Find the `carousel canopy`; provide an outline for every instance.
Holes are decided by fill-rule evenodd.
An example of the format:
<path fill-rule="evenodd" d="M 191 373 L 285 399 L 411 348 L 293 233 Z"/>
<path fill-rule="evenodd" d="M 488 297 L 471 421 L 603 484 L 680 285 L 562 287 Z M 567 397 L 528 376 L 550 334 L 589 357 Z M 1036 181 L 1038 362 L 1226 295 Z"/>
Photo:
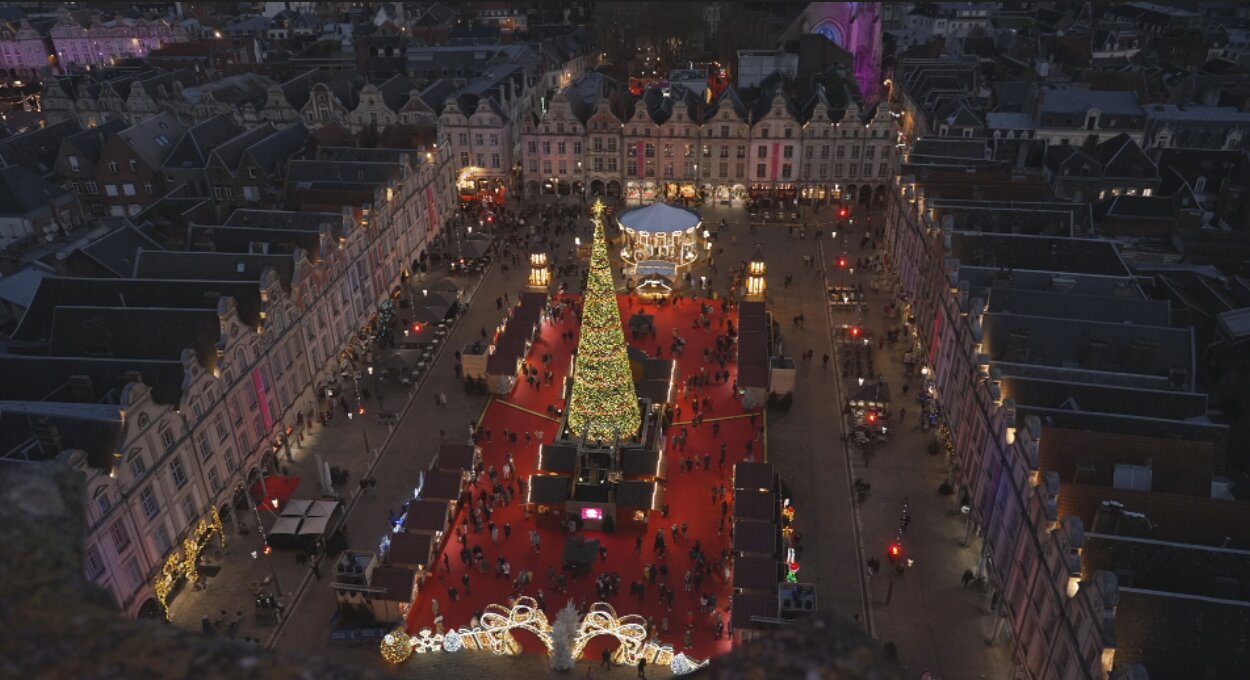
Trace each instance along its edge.
<path fill-rule="evenodd" d="M 693 210 L 669 205 L 664 203 L 655 203 L 648 206 L 632 209 L 620 215 L 618 222 L 622 227 L 647 232 L 666 232 L 681 231 L 698 225 L 701 221 L 699 214 Z"/>

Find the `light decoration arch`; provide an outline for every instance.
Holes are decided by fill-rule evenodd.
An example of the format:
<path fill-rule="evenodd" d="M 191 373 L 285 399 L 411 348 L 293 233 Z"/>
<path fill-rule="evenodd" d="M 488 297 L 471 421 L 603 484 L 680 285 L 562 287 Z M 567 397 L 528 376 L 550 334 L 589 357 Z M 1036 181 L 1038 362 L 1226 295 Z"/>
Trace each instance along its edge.
<path fill-rule="evenodd" d="M 384 636 L 379 649 L 383 658 L 393 664 L 403 663 L 413 655 L 466 650 L 488 650 L 497 655 L 519 655 L 524 649 L 511 633 L 518 628 L 528 630 L 542 640 L 550 656 L 554 645 L 552 626 L 533 598 L 524 596 L 515 599 L 509 606 L 490 604 L 485 608 L 478 626 L 438 632 L 423 627 L 416 635 L 411 635 L 401 626 Z M 611 658 L 614 664 L 632 666 L 640 659 L 646 659 L 649 664 L 667 666 L 674 675 L 681 675 L 692 672 L 706 665 L 708 661 L 698 661 L 654 639 L 647 640 L 645 619 L 637 615 L 618 616 L 611 604 L 600 602 L 592 605 L 579 624 L 572 649 L 574 658 L 580 658 L 591 639 L 601 635 L 615 636 L 621 643 Z"/>

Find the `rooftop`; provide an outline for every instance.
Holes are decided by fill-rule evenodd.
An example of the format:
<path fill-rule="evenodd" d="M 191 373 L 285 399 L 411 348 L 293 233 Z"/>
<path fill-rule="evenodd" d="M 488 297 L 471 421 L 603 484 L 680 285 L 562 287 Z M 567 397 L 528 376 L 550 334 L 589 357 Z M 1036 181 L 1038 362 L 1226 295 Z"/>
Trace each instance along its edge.
<path fill-rule="evenodd" d="M 983 267 L 1000 269 L 1063 272 L 1107 276 L 1128 276 L 1129 272 L 1112 243 L 1100 240 L 1020 235 L 1007 235 L 955 232 L 951 238 L 950 255 L 957 259 L 960 267 Z"/>

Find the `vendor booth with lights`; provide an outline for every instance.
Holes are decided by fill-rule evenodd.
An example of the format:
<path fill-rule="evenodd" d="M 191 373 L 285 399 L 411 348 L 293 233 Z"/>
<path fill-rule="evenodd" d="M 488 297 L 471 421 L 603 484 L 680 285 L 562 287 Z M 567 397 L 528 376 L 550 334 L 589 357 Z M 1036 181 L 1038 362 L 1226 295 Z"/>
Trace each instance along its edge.
<path fill-rule="evenodd" d="M 418 574 L 411 568 L 382 565 L 374 553 L 359 551 L 345 551 L 339 555 L 330 578 L 330 586 L 335 592 L 339 610 L 335 618 L 336 624 L 344 617 L 351 617 L 369 622 L 386 623 L 402 621 L 406 616 L 417 594 Z M 358 639 L 358 634 L 365 631 L 350 625 L 335 625 L 331 639 Z"/>

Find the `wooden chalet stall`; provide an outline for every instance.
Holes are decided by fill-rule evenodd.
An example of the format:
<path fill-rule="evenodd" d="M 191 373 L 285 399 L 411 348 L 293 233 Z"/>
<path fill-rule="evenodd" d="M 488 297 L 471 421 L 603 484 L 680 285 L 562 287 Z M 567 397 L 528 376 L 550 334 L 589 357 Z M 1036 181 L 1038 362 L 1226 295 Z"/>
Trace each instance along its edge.
<path fill-rule="evenodd" d="M 442 443 L 432 464 L 433 469 L 445 471 L 462 471 L 466 481 L 471 483 L 480 469 L 482 462 L 482 455 L 480 447 L 470 444 Z"/>
<path fill-rule="evenodd" d="M 737 345 L 739 396 L 744 407 L 749 409 L 760 407 L 766 403 L 769 391 L 770 352 L 769 337 L 769 322 L 765 303 L 756 301 L 744 301 L 739 306 L 739 333 Z"/>
<path fill-rule="evenodd" d="M 394 623 L 402 621 L 406 616 L 417 594 L 418 579 L 415 571 L 405 567 L 381 565 L 373 552 L 343 551 L 337 560 L 330 584 L 335 593 L 339 608 L 362 608 L 368 611 L 377 622 Z"/>
<path fill-rule="evenodd" d="M 424 572 L 433 562 L 437 555 L 439 541 L 431 534 L 405 532 L 389 534 L 387 544 L 386 562 L 388 566 L 409 568 L 416 572 Z"/>

